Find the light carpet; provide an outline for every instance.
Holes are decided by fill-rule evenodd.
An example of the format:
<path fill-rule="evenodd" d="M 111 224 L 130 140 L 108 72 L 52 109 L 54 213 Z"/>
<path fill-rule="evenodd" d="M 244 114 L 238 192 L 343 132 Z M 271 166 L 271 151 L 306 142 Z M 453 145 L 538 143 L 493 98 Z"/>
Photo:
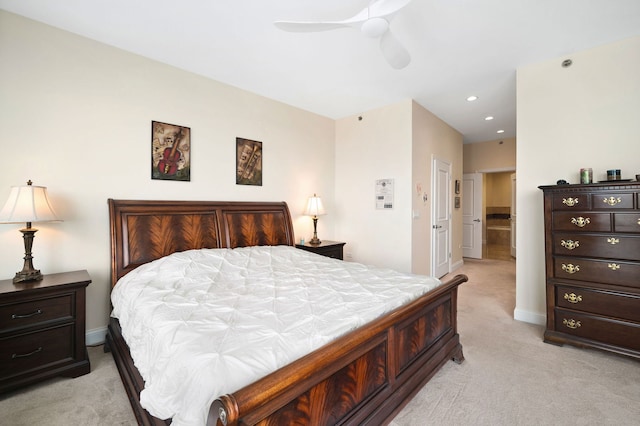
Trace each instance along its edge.
<path fill-rule="evenodd" d="M 550 345 L 542 342 L 543 327 L 512 320 L 515 303 L 515 262 L 499 260 L 465 260 L 465 265 L 454 273 L 466 273 L 471 280 L 459 289 L 458 326 L 466 360 L 459 365 L 449 361 L 392 421 L 391 426 L 461 425 L 640 425 L 640 361 L 597 351 Z M 89 349 L 92 370 L 90 374 L 73 379 L 59 378 L 0 396 L 0 423 L 14 426 L 31 425 L 136 425 L 135 420 L 111 355 L 104 354 L 100 345 Z"/>

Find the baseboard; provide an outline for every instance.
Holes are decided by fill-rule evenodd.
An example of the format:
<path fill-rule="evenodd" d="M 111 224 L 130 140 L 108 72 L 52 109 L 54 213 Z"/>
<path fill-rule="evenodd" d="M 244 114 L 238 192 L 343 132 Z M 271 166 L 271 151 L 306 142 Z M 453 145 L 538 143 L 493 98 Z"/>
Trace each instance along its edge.
<path fill-rule="evenodd" d="M 93 346 L 103 344 L 105 341 L 107 330 L 107 326 L 101 327 L 96 329 L 88 330 L 85 335 L 86 345 L 89 346 Z"/>
<path fill-rule="evenodd" d="M 460 260 L 456 262 L 451 264 L 451 272 L 453 272 L 460 268 L 464 265 L 464 262 L 462 258 L 461 260 Z"/>
<path fill-rule="evenodd" d="M 546 325 L 546 314 L 541 314 L 537 312 L 526 311 L 521 309 L 516 308 L 514 311 L 514 319 L 520 321 L 534 324 L 539 325 Z"/>

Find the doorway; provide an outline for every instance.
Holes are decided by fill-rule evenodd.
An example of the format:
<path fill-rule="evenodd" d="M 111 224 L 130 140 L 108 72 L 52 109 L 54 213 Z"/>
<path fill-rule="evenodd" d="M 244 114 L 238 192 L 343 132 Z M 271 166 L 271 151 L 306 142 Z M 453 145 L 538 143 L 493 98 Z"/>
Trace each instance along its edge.
<path fill-rule="evenodd" d="M 483 257 L 490 259 L 505 260 L 512 260 L 512 210 L 513 191 L 514 188 L 512 180 L 516 178 L 511 170 L 504 172 L 497 172 L 485 173 L 484 178 L 484 194 L 485 226 L 484 228 L 485 236 L 483 248 Z"/>

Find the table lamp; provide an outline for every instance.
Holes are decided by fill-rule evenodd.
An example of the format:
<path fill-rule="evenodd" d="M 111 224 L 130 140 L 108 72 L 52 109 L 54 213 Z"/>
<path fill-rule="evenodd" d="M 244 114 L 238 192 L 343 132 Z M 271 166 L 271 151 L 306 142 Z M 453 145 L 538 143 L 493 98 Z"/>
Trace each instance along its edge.
<path fill-rule="evenodd" d="M 38 186 L 33 186 L 29 179 L 26 186 L 16 186 L 12 187 L 8 200 L 0 212 L 0 223 L 19 223 L 26 222 L 26 227 L 20 230 L 23 235 L 25 250 L 24 265 L 22 271 L 16 273 L 13 282 L 16 283 L 28 281 L 41 280 L 42 276 L 40 270 L 34 269 L 32 259 L 32 247 L 35 233 L 37 229 L 32 227 L 32 222 L 38 222 L 59 221 L 48 199 L 47 194 L 46 187 Z"/>
<path fill-rule="evenodd" d="M 308 243 L 316 245 L 321 243 L 317 236 L 317 226 L 318 216 L 326 214 L 321 199 L 314 194 L 313 197 L 309 197 L 306 209 L 304 213 L 305 214 L 313 217 L 314 230 L 313 237 Z"/>

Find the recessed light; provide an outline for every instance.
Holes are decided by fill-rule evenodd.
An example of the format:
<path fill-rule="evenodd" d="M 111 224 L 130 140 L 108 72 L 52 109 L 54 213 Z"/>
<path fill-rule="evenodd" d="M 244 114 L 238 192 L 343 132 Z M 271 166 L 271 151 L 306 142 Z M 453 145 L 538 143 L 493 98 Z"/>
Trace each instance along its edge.
<path fill-rule="evenodd" d="M 498 130 L 497 133 L 499 134 L 504 133 L 504 130 Z"/>
<path fill-rule="evenodd" d="M 489 121 L 494 119 L 494 117 L 492 116 L 488 116 L 484 118 L 486 119 L 484 120 Z"/>
<path fill-rule="evenodd" d="M 477 100 L 479 98 L 476 96 L 469 96 L 466 100 L 470 102 Z"/>

